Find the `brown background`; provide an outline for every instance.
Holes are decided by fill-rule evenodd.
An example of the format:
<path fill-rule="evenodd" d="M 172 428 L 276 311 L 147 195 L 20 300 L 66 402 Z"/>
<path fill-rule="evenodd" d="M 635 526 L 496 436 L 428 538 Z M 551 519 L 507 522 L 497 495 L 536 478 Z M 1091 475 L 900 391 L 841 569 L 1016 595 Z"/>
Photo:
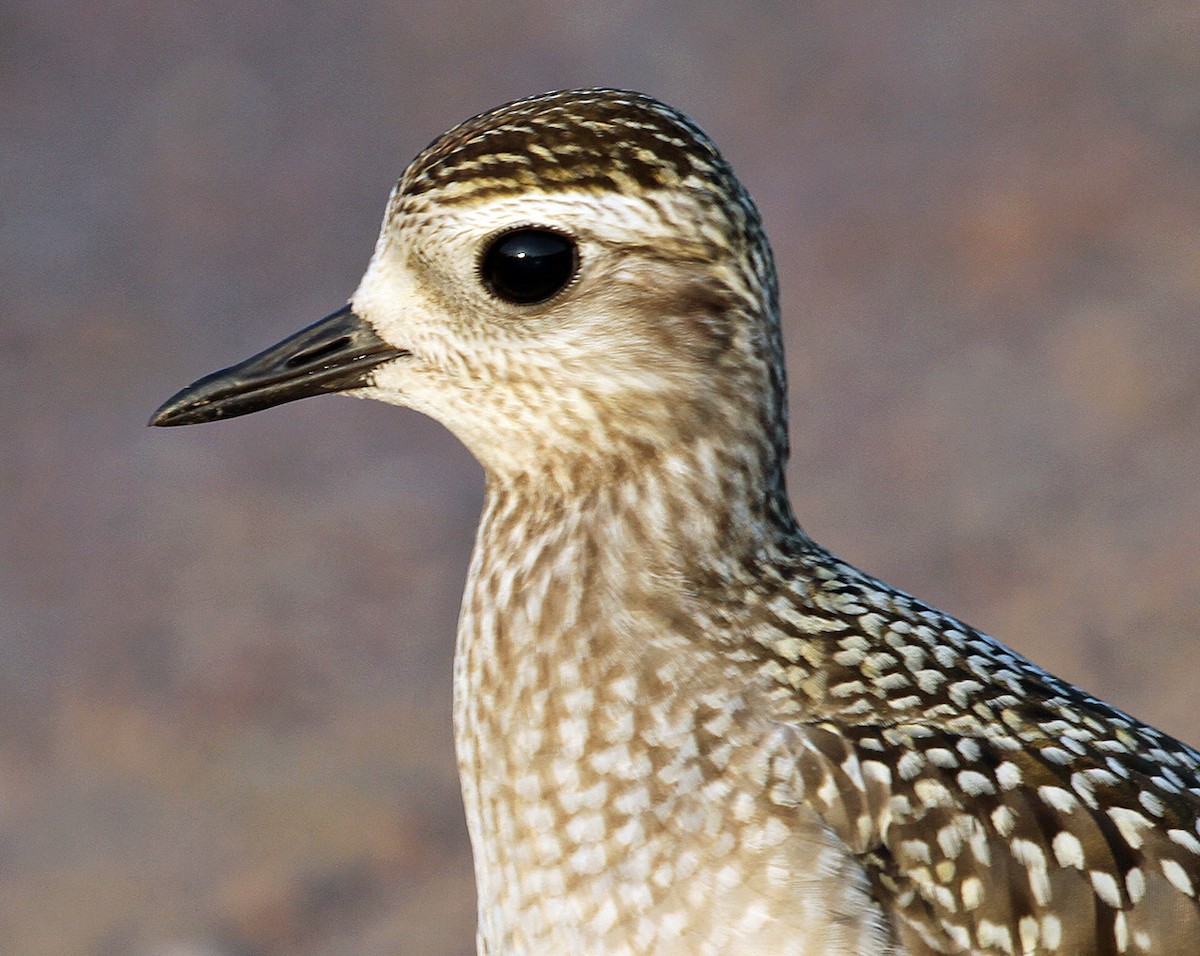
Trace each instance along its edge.
<path fill-rule="evenodd" d="M 718 141 L 762 207 L 781 268 L 792 384 L 793 498 L 809 531 L 847 558 L 996 634 L 1056 671 L 1192 742 L 1200 741 L 1200 314 L 1200 7 L 1193 2 L 844 4 L 451 0 L 353 3 L 138 0 L 100 5 L 15 0 L 0 7 L 0 949 L 19 956 L 236 956 L 470 953 L 474 905 L 448 725 L 453 618 L 481 496 L 480 470 L 444 431 L 413 414 L 339 398 L 300 403 L 219 426 L 163 431 L 142 427 L 151 409 L 179 386 L 333 310 L 350 294 L 369 255 L 386 194 L 409 157 L 448 125 L 509 98 L 563 85 L 625 85 L 655 94 L 690 112 Z"/>

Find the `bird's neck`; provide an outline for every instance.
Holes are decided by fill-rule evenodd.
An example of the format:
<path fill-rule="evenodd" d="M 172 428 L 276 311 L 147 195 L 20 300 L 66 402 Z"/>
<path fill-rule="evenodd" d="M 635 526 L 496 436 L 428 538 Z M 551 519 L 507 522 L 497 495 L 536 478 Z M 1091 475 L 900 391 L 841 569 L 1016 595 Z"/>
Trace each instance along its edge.
<path fill-rule="evenodd" d="M 575 625 L 548 617 L 550 602 L 564 611 L 622 613 L 638 608 L 639 602 L 658 603 L 733 582 L 780 551 L 789 551 L 803 534 L 792 515 L 784 484 L 783 463 L 756 453 L 718 456 L 711 448 L 699 443 L 679 450 L 655 453 L 652 462 L 615 459 L 565 475 L 560 467 L 508 477 L 490 475 L 468 583 L 467 623 L 500 614 L 509 626 L 519 620 L 536 626 L 539 646 L 560 632 L 576 632 Z"/>
<path fill-rule="evenodd" d="M 660 699 L 688 681 L 690 667 L 699 675 L 719 670 L 704 663 L 720 651 L 703 637 L 716 629 L 703 608 L 722 605 L 721 596 L 744 586 L 775 548 L 784 549 L 801 534 L 789 511 L 781 480 L 715 481 L 709 494 L 698 494 L 714 464 L 663 459 L 653 471 L 610 475 L 610 480 L 558 491 L 553 483 L 491 479 L 462 608 L 455 663 L 455 732 L 461 775 L 483 912 L 501 904 L 495 896 L 517 892 L 502 875 L 516 867 L 531 872 L 537 868 L 529 821 L 541 810 L 580 798 L 596 772 L 587 766 L 588 750 L 623 733 L 622 725 L 645 699 Z"/>

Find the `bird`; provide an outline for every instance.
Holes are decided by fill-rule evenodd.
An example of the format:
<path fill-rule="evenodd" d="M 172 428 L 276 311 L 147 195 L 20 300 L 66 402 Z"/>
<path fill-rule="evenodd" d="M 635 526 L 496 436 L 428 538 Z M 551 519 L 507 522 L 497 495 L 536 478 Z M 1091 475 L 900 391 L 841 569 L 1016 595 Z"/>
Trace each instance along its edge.
<path fill-rule="evenodd" d="M 170 426 L 221 420 L 316 394 L 342 392 L 416 409 L 446 426 L 482 463 L 487 490 L 463 597 L 453 665 L 454 737 L 477 888 L 477 945 L 480 956 L 751 956 L 929 956 L 933 954 L 1183 954 L 1200 952 L 1200 753 L 1043 669 L 970 625 L 868 575 L 814 542 L 794 516 L 784 484 L 789 442 L 776 267 L 757 207 L 709 137 L 687 116 L 647 95 L 610 88 L 543 93 L 483 112 L 438 137 L 409 164 L 389 197 L 380 235 L 362 281 L 344 308 L 251 358 L 201 379 L 161 405 L 150 424 Z"/>

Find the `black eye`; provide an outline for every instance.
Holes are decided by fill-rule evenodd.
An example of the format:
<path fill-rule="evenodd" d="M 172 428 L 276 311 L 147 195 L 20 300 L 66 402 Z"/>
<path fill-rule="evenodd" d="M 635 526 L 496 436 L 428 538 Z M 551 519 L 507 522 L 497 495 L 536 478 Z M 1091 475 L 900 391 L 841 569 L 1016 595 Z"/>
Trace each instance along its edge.
<path fill-rule="evenodd" d="M 567 285 L 575 274 L 577 263 L 577 250 L 574 242 L 562 234 L 544 229 L 526 228 L 503 233 L 492 242 L 483 255 L 480 266 L 481 276 L 490 290 L 502 299 L 515 304 L 531 304 L 547 300 Z"/>

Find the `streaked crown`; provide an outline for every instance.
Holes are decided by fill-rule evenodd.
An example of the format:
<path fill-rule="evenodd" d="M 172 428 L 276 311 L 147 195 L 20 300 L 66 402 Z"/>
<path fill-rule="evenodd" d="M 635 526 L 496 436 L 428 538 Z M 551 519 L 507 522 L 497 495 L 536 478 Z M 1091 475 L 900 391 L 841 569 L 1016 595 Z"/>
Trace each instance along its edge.
<path fill-rule="evenodd" d="M 490 193 L 518 193 L 532 188 L 573 187 L 599 191 L 689 187 L 714 191 L 724 197 L 739 192 L 729 167 L 707 136 L 688 117 L 657 101 L 637 93 L 599 89 L 553 92 L 509 103 L 475 116 L 434 140 L 414 161 L 405 174 L 402 190 L 412 195 L 439 189 L 439 202 L 467 199 Z"/>

